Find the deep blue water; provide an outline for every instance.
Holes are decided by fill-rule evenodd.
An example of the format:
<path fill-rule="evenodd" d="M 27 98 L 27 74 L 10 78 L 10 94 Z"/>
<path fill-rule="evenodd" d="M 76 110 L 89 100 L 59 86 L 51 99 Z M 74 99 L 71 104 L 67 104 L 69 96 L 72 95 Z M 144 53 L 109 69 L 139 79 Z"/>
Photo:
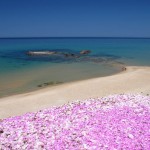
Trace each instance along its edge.
<path fill-rule="evenodd" d="M 21 89 L 20 91 L 27 91 L 27 89 L 35 89 L 37 83 L 41 84 L 40 83 L 54 80 L 56 74 L 56 80 L 63 82 L 71 81 L 99 76 L 109 75 L 118 71 L 116 68 L 110 67 L 111 63 L 123 63 L 123 65 L 135 65 L 150 66 L 150 39 L 143 38 L 79 38 L 19 38 L 13 39 L 0 39 L 0 80 L 1 84 L 0 91 L 0 96 L 6 95 L 10 93 L 17 93 Z M 83 58 L 76 61 L 71 59 L 67 59 L 58 57 L 30 57 L 26 55 L 26 52 L 30 50 L 50 50 L 61 51 L 78 54 L 81 50 L 85 49 L 91 50 L 91 53 L 87 56 L 91 58 Z M 106 59 L 106 62 L 100 62 L 101 58 Z M 98 63 L 94 63 L 98 61 Z M 73 71 L 76 70 L 76 72 Z"/>

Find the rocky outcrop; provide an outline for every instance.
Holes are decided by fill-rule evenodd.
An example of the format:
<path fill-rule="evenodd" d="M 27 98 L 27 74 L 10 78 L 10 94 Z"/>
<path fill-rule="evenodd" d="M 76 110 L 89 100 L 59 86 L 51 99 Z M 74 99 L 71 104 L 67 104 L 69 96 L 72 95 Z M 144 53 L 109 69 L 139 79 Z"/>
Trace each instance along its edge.
<path fill-rule="evenodd" d="M 77 54 L 71 53 L 62 53 L 64 57 L 65 56 L 67 58 L 78 58 L 81 57 Z"/>
<path fill-rule="evenodd" d="M 48 55 L 52 55 L 57 53 L 54 51 L 29 51 L 28 50 L 27 55 L 31 56 L 35 56 Z"/>
<path fill-rule="evenodd" d="M 51 82 L 46 82 L 42 84 L 37 85 L 37 87 L 42 87 L 55 85 L 62 84 L 64 82 L 56 81 L 57 82 L 49 81 Z"/>
<path fill-rule="evenodd" d="M 122 67 L 122 70 L 125 71 L 126 69 L 123 63 L 116 61 L 119 57 L 114 55 L 103 54 L 99 55 L 89 55 L 91 52 L 91 50 L 82 50 L 78 52 L 74 52 L 70 50 L 70 51 L 66 49 L 57 49 L 53 50 L 45 50 L 38 51 L 40 50 L 34 51 L 29 51 L 25 54 L 29 56 L 31 60 L 42 60 L 54 62 L 65 62 L 63 61 L 70 62 L 86 62 L 99 63 L 116 64 Z M 49 85 L 53 83 L 46 83 L 43 85 L 38 85 L 39 87 Z"/>
<path fill-rule="evenodd" d="M 84 50 L 80 51 L 81 56 L 82 55 L 85 55 L 91 53 L 91 51 L 89 50 Z"/>
<path fill-rule="evenodd" d="M 26 54 L 29 56 L 43 56 L 56 55 L 63 56 L 67 58 L 78 58 L 83 55 L 86 55 L 92 52 L 89 50 L 83 50 L 78 53 L 80 54 L 66 52 L 56 51 L 28 51 Z"/>

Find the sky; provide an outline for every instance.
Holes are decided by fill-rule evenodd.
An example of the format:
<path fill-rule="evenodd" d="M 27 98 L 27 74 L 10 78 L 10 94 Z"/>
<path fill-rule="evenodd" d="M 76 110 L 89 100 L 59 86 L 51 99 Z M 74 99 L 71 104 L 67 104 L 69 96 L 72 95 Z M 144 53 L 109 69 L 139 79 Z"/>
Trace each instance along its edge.
<path fill-rule="evenodd" d="M 150 0 L 0 0 L 0 37 L 150 37 Z"/>

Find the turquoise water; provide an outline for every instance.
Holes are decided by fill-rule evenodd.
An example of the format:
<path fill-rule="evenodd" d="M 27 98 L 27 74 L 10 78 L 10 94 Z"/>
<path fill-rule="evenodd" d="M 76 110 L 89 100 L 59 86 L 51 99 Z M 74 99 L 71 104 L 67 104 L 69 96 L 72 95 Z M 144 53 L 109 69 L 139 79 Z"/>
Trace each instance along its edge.
<path fill-rule="evenodd" d="M 73 81 L 86 79 L 94 77 L 110 75 L 120 71 L 122 66 L 127 65 L 133 65 L 150 66 L 150 39 L 133 39 L 117 38 L 34 38 L 28 38 L 20 39 L 0 39 L 0 97 L 34 90 L 42 88 L 38 86 L 48 82 L 50 83 L 54 82 L 52 85 L 56 82 L 61 83 Z M 26 55 L 26 52 L 30 50 L 51 50 L 62 51 L 72 53 L 80 53 L 78 52 L 85 49 L 92 50 L 88 57 L 84 57 L 81 61 L 81 59 L 77 60 L 71 59 L 52 57 L 54 58 L 44 57 L 30 57 Z"/>

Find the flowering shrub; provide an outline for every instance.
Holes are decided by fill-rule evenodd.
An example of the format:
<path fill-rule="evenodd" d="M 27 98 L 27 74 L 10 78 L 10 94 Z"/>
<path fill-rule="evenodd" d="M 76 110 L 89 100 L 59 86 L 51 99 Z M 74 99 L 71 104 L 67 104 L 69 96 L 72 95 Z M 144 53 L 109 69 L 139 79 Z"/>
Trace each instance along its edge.
<path fill-rule="evenodd" d="M 58 107 L 54 107 L 33 113 L 28 113 L 24 115 L 5 119 L 0 122 L 0 149 L 5 150 L 70 150 L 150 150 L 150 97 L 146 96 L 136 95 L 115 95 L 103 98 L 91 99 L 81 102 L 77 101 L 73 103 L 66 104 L 62 106 Z"/>

